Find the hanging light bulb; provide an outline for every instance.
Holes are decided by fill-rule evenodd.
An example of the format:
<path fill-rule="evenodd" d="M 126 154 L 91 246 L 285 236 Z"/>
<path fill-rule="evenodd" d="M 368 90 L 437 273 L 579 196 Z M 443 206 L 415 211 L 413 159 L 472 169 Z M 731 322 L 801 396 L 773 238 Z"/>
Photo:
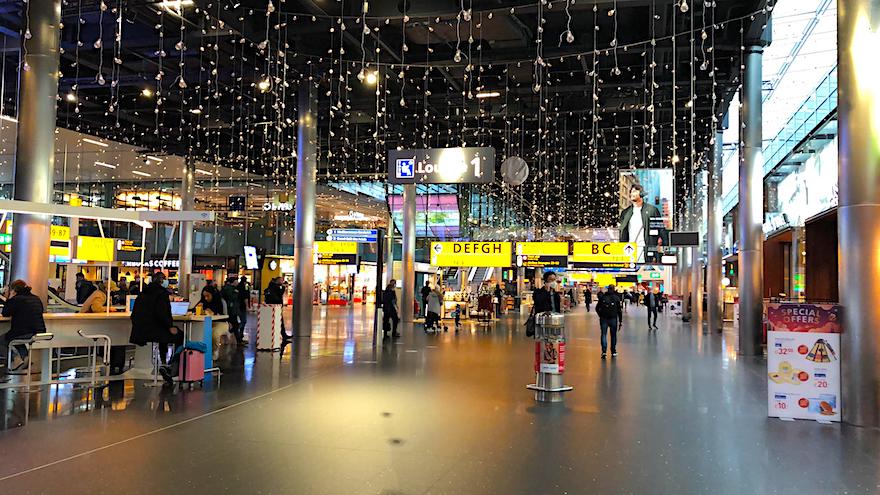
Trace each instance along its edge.
<path fill-rule="evenodd" d="M 365 74 L 365 79 L 364 79 L 367 85 L 371 85 L 371 86 L 376 84 L 378 80 L 378 76 L 376 71 L 370 71 Z"/>
<path fill-rule="evenodd" d="M 688 3 L 687 5 L 687 0 L 681 0 L 680 6 L 680 10 L 683 14 L 684 13 L 688 12 L 689 8 Z"/>
<path fill-rule="evenodd" d="M 258 89 L 263 93 L 268 92 L 271 87 L 271 83 L 270 79 L 267 77 L 258 82 L 257 85 Z"/>

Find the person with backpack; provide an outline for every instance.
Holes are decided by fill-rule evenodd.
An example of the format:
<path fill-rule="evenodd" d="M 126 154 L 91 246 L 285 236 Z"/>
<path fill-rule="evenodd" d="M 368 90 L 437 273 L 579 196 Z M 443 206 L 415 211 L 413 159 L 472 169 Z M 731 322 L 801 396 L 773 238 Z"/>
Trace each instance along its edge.
<path fill-rule="evenodd" d="M 611 351 L 612 357 L 616 358 L 618 354 L 616 348 L 619 319 L 622 309 L 622 304 L 620 296 L 616 291 L 613 284 L 608 286 L 607 291 L 599 294 L 598 301 L 596 305 L 596 311 L 600 319 L 601 343 L 602 351 L 601 358 L 605 360 L 608 348 L 608 334 L 610 331 L 611 337 Z"/>
<path fill-rule="evenodd" d="M 243 328 L 239 324 L 240 307 L 239 303 L 238 290 L 236 284 L 238 280 L 236 275 L 230 275 L 227 279 L 221 291 L 222 300 L 226 303 L 226 310 L 229 317 L 228 323 L 230 327 L 230 331 L 235 337 L 238 344 L 243 344 Z"/>

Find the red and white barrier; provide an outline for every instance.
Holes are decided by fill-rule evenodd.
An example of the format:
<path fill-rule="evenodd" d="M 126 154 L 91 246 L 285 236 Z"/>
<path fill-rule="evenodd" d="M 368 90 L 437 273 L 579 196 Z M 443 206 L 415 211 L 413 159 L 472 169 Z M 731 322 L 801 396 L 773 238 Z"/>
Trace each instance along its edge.
<path fill-rule="evenodd" d="M 257 351 L 273 351 L 281 349 L 282 341 L 281 326 L 282 310 L 282 306 L 277 304 L 259 304 L 257 310 L 256 347 Z"/>

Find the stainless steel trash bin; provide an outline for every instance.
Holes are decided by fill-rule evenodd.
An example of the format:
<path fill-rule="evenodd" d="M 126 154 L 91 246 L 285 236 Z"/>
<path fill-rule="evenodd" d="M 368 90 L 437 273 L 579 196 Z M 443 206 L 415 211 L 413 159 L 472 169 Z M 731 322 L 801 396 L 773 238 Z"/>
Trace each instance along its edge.
<path fill-rule="evenodd" d="M 535 316 L 535 362 L 536 382 L 527 386 L 527 388 L 535 391 L 535 400 L 539 402 L 561 402 L 563 398 L 563 393 L 572 390 L 574 387 L 564 386 L 563 375 L 565 367 L 565 338 L 564 315 L 560 313 L 542 313 Z"/>

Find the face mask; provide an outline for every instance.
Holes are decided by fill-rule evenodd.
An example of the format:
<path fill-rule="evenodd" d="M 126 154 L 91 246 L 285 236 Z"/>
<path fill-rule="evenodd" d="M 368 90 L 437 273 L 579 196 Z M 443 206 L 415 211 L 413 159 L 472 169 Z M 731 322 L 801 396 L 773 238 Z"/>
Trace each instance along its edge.
<path fill-rule="evenodd" d="M 558 286 L 558 283 L 555 281 L 551 282 L 550 281 L 549 286 L 550 288 L 556 290 Z"/>
<path fill-rule="evenodd" d="M 168 288 L 169 286 L 169 282 L 166 278 L 165 280 L 163 280 L 161 284 L 163 286 L 161 287 Z"/>

